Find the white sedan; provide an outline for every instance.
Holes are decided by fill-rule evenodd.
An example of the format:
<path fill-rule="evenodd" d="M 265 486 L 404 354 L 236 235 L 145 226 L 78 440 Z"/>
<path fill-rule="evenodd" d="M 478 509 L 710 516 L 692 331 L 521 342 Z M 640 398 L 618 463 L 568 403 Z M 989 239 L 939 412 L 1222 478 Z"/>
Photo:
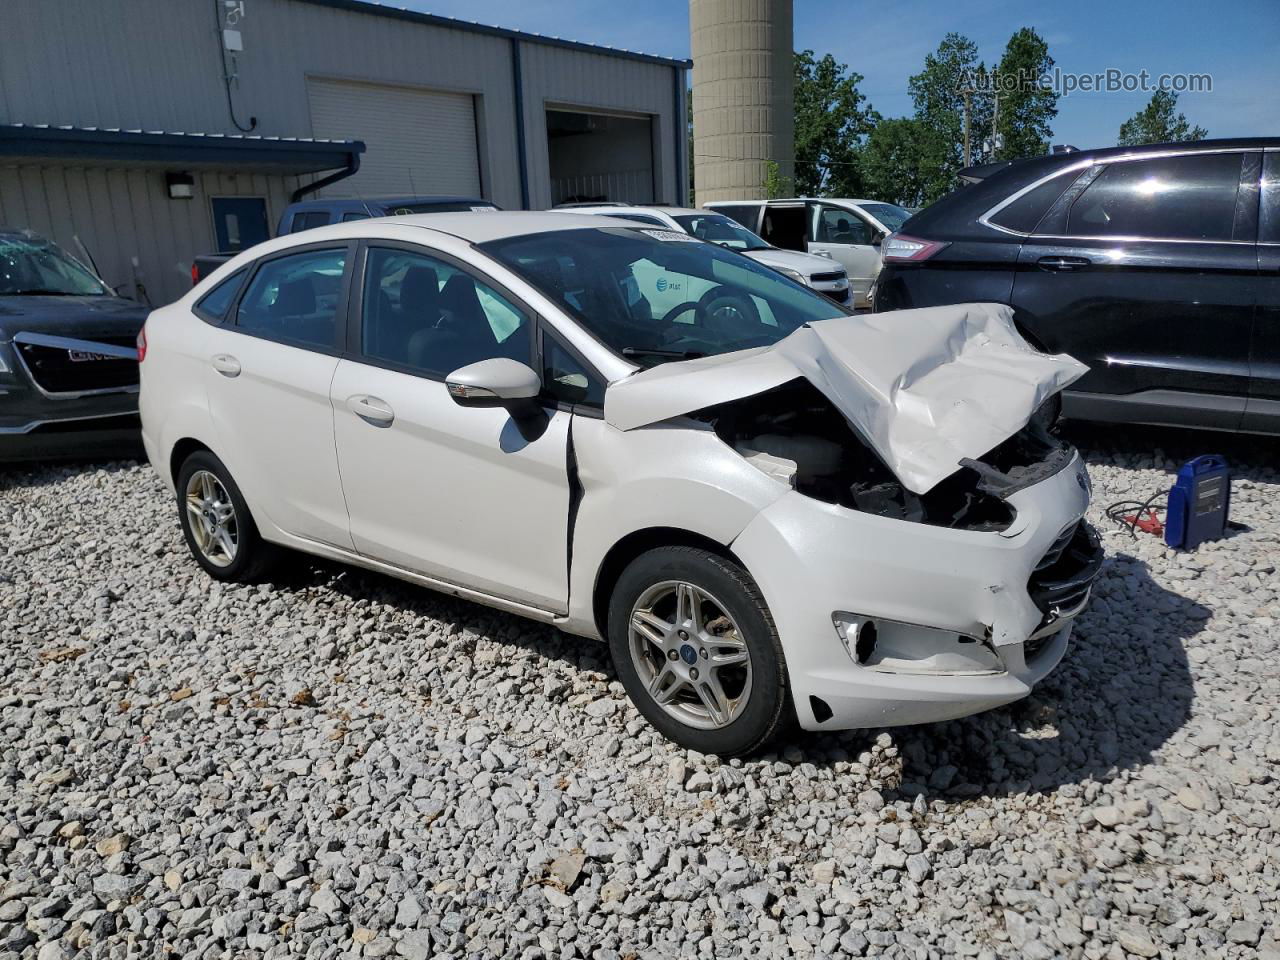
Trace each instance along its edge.
<path fill-rule="evenodd" d="M 759 749 L 791 715 L 809 730 L 936 722 L 1023 698 L 1060 660 L 1101 559 L 1096 537 L 1083 521 L 1089 482 L 1076 451 L 1045 432 L 1032 414 L 1084 368 L 1071 358 L 1037 353 L 1016 334 L 1006 307 L 974 304 L 860 318 L 761 265 L 680 232 L 560 213 L 488 213 L 369 219 L 274 239 L 234 258 L 180 300 L 151 314 L 139 339 L 143 438 L 152 464 L 175 494 L 179 520 L 194 558 L 215 579 L 259 578 L 289 548 L 362 566 L 608 642 L 618 675 L 641 712 L 667 737 L 698 751 L 734 756 Z M 697 294 L 669 307 L 635 278 L 655 267 L 698 279 Z"/>

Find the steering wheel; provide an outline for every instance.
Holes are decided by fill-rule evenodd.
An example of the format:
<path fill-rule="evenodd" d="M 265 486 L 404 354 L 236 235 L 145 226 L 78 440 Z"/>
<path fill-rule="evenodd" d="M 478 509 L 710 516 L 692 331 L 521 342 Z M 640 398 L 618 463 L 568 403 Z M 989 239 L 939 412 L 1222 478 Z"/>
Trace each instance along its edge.
<path fill-rule="evenodd" d="M 701 327 L 708 327 L 708 320 L 717 321 L 722 325 L 736 321 L 751 324 L 760 324 L 759 312 L 749 298 L 728 288 L 724 284 L 710 289 L 696 302 L 688 301 L 676 305 L 663 316 L 660 322 L 666 324 L 673 322 L 674 318 L 689 310 L 695 310 L 694 324 Z"/>
<path fill-rule="evenodd" d="M 687 301 L 676 306 L 670 310 L 661 318 L 660 323 L 665 324 L 672 323 L 676 317 L 689 310 L 696 310 L 700 307 L 700 302 Z M 695 314 L 694 324 L 698 323 L 701 317 Z"/>

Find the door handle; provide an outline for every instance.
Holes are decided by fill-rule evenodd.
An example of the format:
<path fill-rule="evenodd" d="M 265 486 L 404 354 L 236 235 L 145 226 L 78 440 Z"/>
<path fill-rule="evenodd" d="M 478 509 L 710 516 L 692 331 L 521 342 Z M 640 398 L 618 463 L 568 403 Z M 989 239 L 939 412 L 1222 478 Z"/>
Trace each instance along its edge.
<path fill-rule="evenodd" d="M 1048 256 L 1037 259 L 1037 265 L 1043 270 L 1057 272 L 1066 272 L 1078 270 L 1088 266 L 1091 262 L 1088 258 L 1075 256 Z"/>
<path fill-rule="evenodd" d="M 221 374 L 227 377 L 232 378 L 237 377 L 241 372 L 241 364 L 236 358 L 228 354 L 218 354 L 211 358 L 212 366 Z"/>
<path fill-rule="evenodd" d="M 388 427 L 394 422 L 394 413 L 391 407 L 384 401 L 379 398 L 368 395 L 355 395 L 348 398 L 347 404 L 349 409 L 356 415 L 369 424 L 380 427 Z"/>

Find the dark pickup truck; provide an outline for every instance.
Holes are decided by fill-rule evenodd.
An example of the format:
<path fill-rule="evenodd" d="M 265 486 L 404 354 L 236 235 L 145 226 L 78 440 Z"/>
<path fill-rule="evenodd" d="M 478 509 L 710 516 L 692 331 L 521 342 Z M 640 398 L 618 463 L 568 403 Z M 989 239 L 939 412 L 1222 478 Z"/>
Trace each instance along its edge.
<path fill-rule="evenodd" d="M 284 211 L 277 227 L 276 235 L 281 236 L 327 225 L 376 217 L 479 210 L 496 210 L 501 209 L 488 200 L 456 196 L 420 196 L 416 197 L 382 197 L 362 199 L 325 199 L 304 201 L 289 205 Z M 192 284 L 197 283 L 239 252 L 200 255 L 195 258 L 192 265 Z"/>

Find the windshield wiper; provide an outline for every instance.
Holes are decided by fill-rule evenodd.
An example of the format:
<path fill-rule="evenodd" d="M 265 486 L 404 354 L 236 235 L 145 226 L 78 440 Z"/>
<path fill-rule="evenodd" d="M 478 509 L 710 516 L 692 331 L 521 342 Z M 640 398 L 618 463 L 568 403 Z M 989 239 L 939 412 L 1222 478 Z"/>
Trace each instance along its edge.
<path fill-rule="evenodd" d="M 624 357 L 653 357 L 679 360 L 694 359 L 706 356 L 705 352 L 693 351 L 669 350 L 654 348 L 629 347 L 622 348 L 621 353 Z"/>

